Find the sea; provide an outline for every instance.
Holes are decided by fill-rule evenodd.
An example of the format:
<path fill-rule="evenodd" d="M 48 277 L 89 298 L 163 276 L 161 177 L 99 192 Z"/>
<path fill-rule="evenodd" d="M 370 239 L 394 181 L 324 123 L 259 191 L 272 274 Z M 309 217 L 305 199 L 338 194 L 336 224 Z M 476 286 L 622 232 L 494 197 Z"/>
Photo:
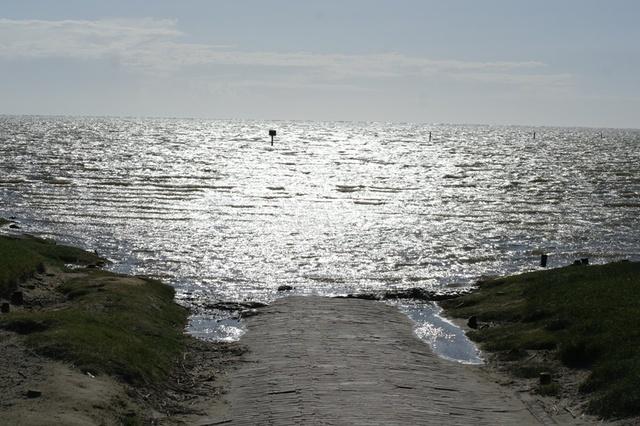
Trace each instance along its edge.
<path fill-rule="evenodd" d="M 81 117 L 0 116 L 0 217 L 15 218 L 21 230 L 98 252 L 112 261 L 108 268 L 116 272 L 154 276 L 176 287 L 176 301 L 193 309 L 187 331 L 201 339 L 238 340 L 247 327 L 235 312 L 214 308 L 217 302 L 269 302 L 289 294 L 338 296 L 418 287 L 443 293 L 464 291 L 484 277 L 540 270 L 540 255 L 549 255 L 549 267 L 565 266 L 582 257 L 596 264 L 625 259 L 640 260 L 640 130 L 363 122 L 262 121 Z M 433 302 L 405 301 L 394 303 L 413 320 L 416 334 L 444 358 L 467 363 L 482 363 L 482 354 Z M 268 130 L 278 132 L 272 146 Z M 292 286 L 292 292 L 277 291 L 280 286 Z"/>

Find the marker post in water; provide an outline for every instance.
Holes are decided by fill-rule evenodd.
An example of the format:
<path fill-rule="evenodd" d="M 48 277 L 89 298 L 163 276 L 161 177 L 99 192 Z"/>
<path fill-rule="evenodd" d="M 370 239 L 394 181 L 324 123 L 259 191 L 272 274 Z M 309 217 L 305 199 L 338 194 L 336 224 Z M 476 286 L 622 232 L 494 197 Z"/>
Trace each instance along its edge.
<path fill-rule="evenodd" d="M 276 137 L 276 130 L 272 130 L 274 129 L 270 130 L 269 131 L 269 135 L 271 138 L 271 146 L 273 146 L 274 140 L 275 135 Z"/>
<path fill-rule="evenodd" d="M 547 267 L 548 256 L 547 254 L 543 254 L 541 255 L 540 266 L 543 267 Z"/>

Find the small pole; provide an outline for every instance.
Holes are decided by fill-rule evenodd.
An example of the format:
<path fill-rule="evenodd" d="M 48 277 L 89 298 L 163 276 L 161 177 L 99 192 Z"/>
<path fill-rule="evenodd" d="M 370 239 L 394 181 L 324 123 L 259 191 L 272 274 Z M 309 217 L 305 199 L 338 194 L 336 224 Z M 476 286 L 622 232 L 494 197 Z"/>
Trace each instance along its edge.
<path fill-rule="evenodd" d="M 539 374 L 539 379 L 540 385 L 547 385 L 551 384 L 552 378 L 550 373 L 546 372 L 542 372 L 540 373 Z"/>
<path fill-rule="evenodd" d="M 432 133 L 430 130 L 429 135 L 429 141 L 432 141 Z"/>
<path fill-rule="evenodd" d="M 270 130 L 269 131 L 269 135 L 271 138 L 271 146 L 273 146 L 274 142 L 274 138 L 276 135 L 276 130 L 272 130 L 274 129 Z"/>
<path fill-rule="evenodd" d="M 535 141 L 536 137 L 536 133 L 534 130 L 533 134 L 533 138 Z"/>
<path fill-rule="evenodd" d="M 547 265 L 548 256 L 547 254 L 543 254 L 541 255 L 540 266 L 542 267 L 546 267 Z"/>

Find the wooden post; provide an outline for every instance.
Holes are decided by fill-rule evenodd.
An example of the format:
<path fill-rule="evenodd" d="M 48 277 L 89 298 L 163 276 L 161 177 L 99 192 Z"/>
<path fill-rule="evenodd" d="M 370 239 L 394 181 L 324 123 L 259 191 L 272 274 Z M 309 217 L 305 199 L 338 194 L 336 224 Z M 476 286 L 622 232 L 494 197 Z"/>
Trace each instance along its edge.
<path fill-rule="evenodd" d="M 541 255 L 540 266 L 542 267 L 546 267 L 547 265 L 548 256 L 547 254 L 543 254 Z"/>
<path fill-rule="evenodd" d="M 269 130 L 269 135 L 271 138 L 271 146 L 273 146 L 274 140 L 275 135 L 276 137 L 276 130 Z"/>
<path fill-rule="evenodd" d="M 551 374 L 547 372 L 541 372 L 539 375 L 540 384 L 543 385 L 547 385 L 551 384 Z"/>

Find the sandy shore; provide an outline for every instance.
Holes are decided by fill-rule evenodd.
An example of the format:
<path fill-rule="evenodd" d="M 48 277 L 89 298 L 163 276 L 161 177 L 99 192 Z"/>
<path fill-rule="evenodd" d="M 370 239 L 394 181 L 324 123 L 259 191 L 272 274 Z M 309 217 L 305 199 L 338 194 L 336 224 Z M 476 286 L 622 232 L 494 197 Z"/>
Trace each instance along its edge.
<path fill-rule="evenodd" d="M 335 299 L 316 297 L 292 297 L 277 301 L 247 321 L 249 332 L 240 340 L 247 350 L 241 362 L 227 373 L 223 409 L 216 405 L 210 416 L 191 420 L 198 424 L 280 425 L 299 424 L 371 425 L 460 424 L 474 425 L 517 424 L 521 425 L 542 423 L 510 389 L 492 382 L 480 368 L 445 361 L 433 354 L 429 347 L 414 336 L 409 320 L 395 308 L 378 302 L 353 299 Z"/>

